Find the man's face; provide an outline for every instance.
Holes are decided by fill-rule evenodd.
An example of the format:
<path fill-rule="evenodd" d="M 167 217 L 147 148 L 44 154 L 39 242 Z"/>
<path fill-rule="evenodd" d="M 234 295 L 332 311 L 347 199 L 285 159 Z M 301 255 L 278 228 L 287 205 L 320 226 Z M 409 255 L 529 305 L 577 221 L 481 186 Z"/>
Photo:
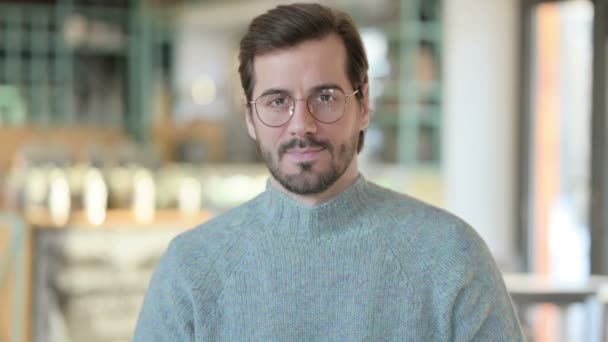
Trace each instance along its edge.
<path fill-rule="evenodd" d="M 357 171 L 355 161 L 359 132 L 367 127 L 369 119 L 367 96 L 361 105 L 355 95 L 347 98 L 344 114 L 338 121 L 331 123 L 323 123 L 316 120 L 308 110 L 306 99 L 320 88 L 337 88 L 347 95 L 354 92 L 346 73 L 346 51 L 343 43 L 337 35 L 331 34 L 319 40 L 309 40 L 290 48 L 275 50 L 254 58 L 255 82 L 252 99 L 256 99 L 261 95 L 271 90 L 283 92 L 295 99 L 295 110 L 290 120 L 280 127 L 270 127 L 261 122 L 252 105 L 252 112 L 246 115 L 249 135 L 256 141 L 259 152 L 274 178 L 287 190 L 296 194 L 305 195 L 322 193 L 348 172 L 356 177 Z M 367 85 L 359 91 L 367 93 Z"/>

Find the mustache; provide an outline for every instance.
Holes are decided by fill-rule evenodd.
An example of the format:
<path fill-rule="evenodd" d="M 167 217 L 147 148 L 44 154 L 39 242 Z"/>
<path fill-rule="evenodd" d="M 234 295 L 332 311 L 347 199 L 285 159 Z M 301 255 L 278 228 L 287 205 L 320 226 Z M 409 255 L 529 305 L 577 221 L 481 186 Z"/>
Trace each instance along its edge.
<path fill-rule="evenodd" d="M 323 148 L 327 149 L 331 151 L 331 144 L 324 140 L 320 140 L 313 137 L 308 137 L 303 139 L 299 138 L 295 138 L 291 140 L 280 145 L 278 151 L 279 157 L 280 157 L 291 149 L 296 148 L 301 148 L 316 147 Z"/>

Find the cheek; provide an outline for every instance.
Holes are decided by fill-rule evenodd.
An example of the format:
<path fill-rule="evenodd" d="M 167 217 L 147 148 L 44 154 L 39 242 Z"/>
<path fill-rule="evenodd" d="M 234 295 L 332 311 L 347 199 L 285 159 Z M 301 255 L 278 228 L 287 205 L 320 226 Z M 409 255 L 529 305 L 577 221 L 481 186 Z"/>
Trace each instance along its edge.
<path fill-rule="evenodd" d="M 274 151 L 278 146 L 281 141 L 281 137 L 280 130 L 274 128 L 264 127 L 257 126 L 256 130 L 257 138 L 258 143 L 265 147 L 267 149 L 274 152 Z"/>
<path fill-rule="evenodd" d="M 329 137 L 332 142 L 337 145 L 343 144 L 348 142 L 352 137 L 354 133 L 359 131 L 358 126 L 358 121 L 354 119 L 352 120 L 345 121 L 326 131 L 326 135 L 325 136 Z"/>

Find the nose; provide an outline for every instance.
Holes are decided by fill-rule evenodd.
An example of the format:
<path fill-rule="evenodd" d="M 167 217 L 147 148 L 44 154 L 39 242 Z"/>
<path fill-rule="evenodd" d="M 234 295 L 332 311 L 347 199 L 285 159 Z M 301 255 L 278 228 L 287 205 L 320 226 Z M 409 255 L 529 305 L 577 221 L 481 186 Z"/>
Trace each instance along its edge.
<path fill-rule="evenodd" d="M 303 136 L 311 134 L 315 134 L 317 131 L 317 122 L 309 111 L 306 100 L 295 100 L 292 116 L 288 124 L 288 129 L 290 134 L 293 135 Z"/>

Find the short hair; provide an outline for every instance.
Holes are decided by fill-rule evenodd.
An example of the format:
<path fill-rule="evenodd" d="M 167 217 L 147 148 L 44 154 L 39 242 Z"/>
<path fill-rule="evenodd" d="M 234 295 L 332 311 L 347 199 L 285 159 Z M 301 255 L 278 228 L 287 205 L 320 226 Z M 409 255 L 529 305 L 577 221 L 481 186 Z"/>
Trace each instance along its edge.
<path fill-rule="evenodd" d="M 332 33 L 337 34 L 343 42 L 346 50 L 346 73 L 353 89 L 359 90 L 356 96 L 360 101 L 363 97 L 361 87 L 368 82 L 368 73 L 369 65 L 361 37 L 351 17 L 344 12 L 318 4 L 310 3 L 298 3 L 287 5 L 280 5 L 253 19 L 246 34 L 240 42 L 239 64 L 239 71 L 241 82 L 247 101 L 247 107 L 251 109 L 252 94 L 255 83 L 254 70 L 254 57 L 273 50 L 291 47 L 308 40 L 321 39 Z M 356 150 L 360 152 L 363 146 L 364 136 L 364 130 L 359 133 L 359 143 Z"/>

